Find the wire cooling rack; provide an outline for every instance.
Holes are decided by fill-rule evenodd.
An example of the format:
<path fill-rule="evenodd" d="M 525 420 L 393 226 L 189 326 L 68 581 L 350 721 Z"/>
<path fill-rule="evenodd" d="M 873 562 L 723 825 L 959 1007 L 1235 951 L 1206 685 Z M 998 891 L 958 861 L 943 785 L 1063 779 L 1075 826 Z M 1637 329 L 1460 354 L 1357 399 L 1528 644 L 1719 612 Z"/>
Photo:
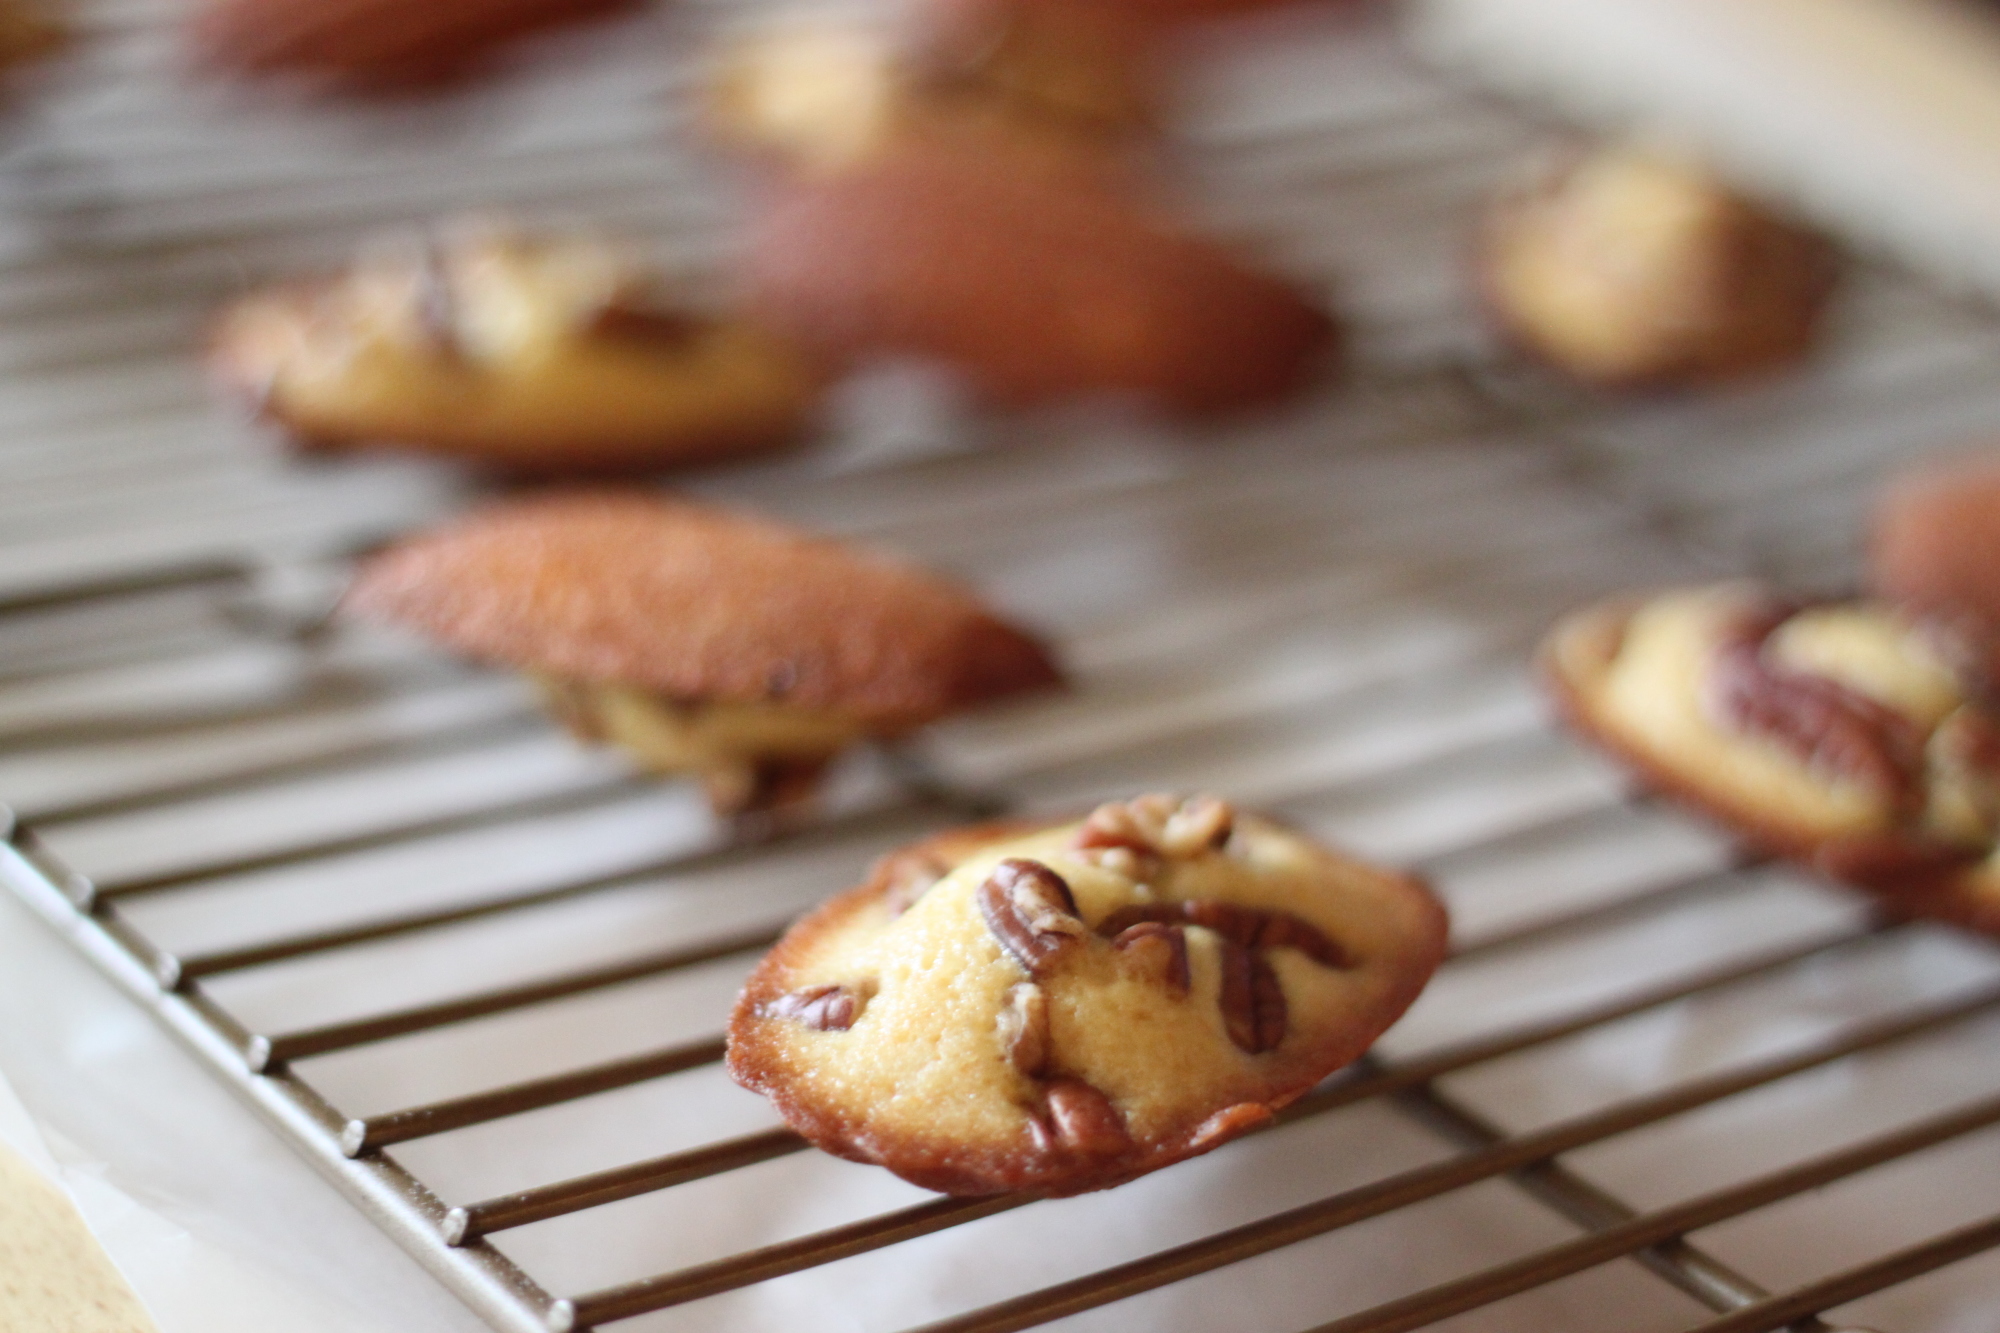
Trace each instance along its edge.
<path fill-rule="evenodd" d="M 1412 68 L 1370 8 L 1219 34 L 1190 96 L 1189 206 L 1311 281 L 1339 280 L 1358 335 L 1354 376 L 1280 418 L 1197 435 L 1091 414 L 971 427 L 922 382 L 889 377 L 858 389 L 825 453 L 695 480 L 695 490 L 898 549 L 968 577 L 1063 644 L 1080 690 L 948 725 L 909 750 L 848 763 L 810 825 L 720 826 L 681 785 L 650 782 L 553 734 L 520 686 L 324 617 L 352 552 L 456 500 L 457 484 L 421 469 L 368 463 L 297 470 L 251 452 L 201 398 L 187 350 L 210 300 L 243 278 L 337 255 L 363 227 L 477 202 L 638 226 L 692 268 L 727 250 L 727 205 L 653 124 L 676 67 L 605 61 L 583 86 L 532 75 L 491 106 L 502 125 L 232 119 L 159 75 L 155 15 L 104 10 L 100 75 L 125 74 L 116 92 L 58 94 L 11 168 L 25 233 L 0 281 L 10 488 L 0 496 L 0 791 L 10 804 L 0 878 L 488 1322 L 501 1330 L 842 1328 L 1371 1329 L 1983 1329 L 2000 1300 L 1991 1184 L 2000 1172 L 2000 959 L 1984 941 L 1872 915 L 1863 903 L 1734 854 L 1705 829 L 1641 801 L 1550 730 L 1523 662 L 1557 612 L 1607 590 L 1754 568 L 1809 582 L 1849 578 L 1858 505 L 1883 466 L 2000 419 L 2000 323 L 1880 271 L 1857 275 L 1827 360 L 1799 381 L 1697 402 L 1599 404 L 1522 375 L 1479 340 L 1451 260 L 1475 199 L 1548 136 L 1525 120 Z M 719 1076 L 720 1022 L 737 979 L 789 918 L 897 843 L 979 812 L 1063 810 L 1152 787 L 1215 789 L 1435 879 L 1456 913 L 1455 955 L 1404 1025 L 1265 1132 L 1106 1196 L 943 1200 L 813 1152 Z"/>

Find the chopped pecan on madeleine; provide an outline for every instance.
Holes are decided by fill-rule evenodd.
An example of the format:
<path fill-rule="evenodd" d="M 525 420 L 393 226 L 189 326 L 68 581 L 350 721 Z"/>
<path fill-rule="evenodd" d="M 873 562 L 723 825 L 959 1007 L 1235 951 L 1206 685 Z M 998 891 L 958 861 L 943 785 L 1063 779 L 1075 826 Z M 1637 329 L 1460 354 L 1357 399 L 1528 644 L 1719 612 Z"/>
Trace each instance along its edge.
<path fill-rule="evenodd" d="M 209 357 L 214 378 L 309 448 L 390 447 L 456 457 L 508 471 L 554 473 L 643 469 L 764 451 L 789 443 L 806 428 L 825 384 L 820 371 L 782 338 L 743 320 L 698 315 L 662 300 L 656 279 L 609 244 L 577 237 L 531 237 L 496 228 L 467 226 L 440 240 L 384 246 L 338 278 L 257 292 L 236 302 L 218 321 Z"/>
<path fill-rule="evenodd" d="M 926 1188 L 967 1195 L 1026 1190 L 1060 1196 L 1108 1187 L 1211 1149 L 1264 1122 L 1327 1075 L 1358 1057 L 1412 1002 L 1441 960 L 1446 938 L 1444 911 L 1419 882 L 1351 859 L 1215 798 L 1146 797 L 1102 807 L 1086 821 L 960 829 L 886 857 L 864 883 L 797 922 L 748 979 L 728 1027 L 728 1069 L 740 1083 L 769 1097 L 792 1127 L 828 1152 L 882 1166 Z"/>
<path fill-rule="evenodd" d="M 1836 272 L 1834 252 L 1826 242 L 1733 193 L 1703 169 L 1674 156 L 1628 146 L 1599 150 L 1531 186 L 1502 195 L 1485 221 L 1476 264 L 1488 307 L 1503 332 L 1530 354 L 1579 380 L 1611 386 L 1700 384 L 1773 371 L 1803 358 L 1814 340 Z"/>
<path fill-rule="evenodd" d="M 844 172 L 783 187 L 753 230 L 747 259 L 749 307 L 758 318 L 820 355 L 842 363 L 901 356 L 944 362 L 986 400 L 1013 407 L 1087 395 L 1123 394 L 1177 413 L 1199 414 L 1266 404 L 1299 389 L 1333 353 L 1338 340 L 1332 318 L 1298 287 L 1243 265 L 1223 246 L 1182 233 L 1100 179 L 1009 168 L 1004 149 L 962 154 L 933 142 L 908 141 Z"/>
<path fill-rule="evenodd" d="M 1591 608 L 1559 624 L 1544 648 L 1545 671 L 1564 714 L 1580 732 L 1629 764 L 1644 782 L 1718 819 L 1753 846 L 1806 863 L 1830 877 L 1883 891 L 1912 909 L 2000 927 L 2000 875 L 1994 855 L 2000 836 L 2000 717 L 1982 701 L 1978 682 L 1963 679 L 1926 624 L 1884 603 L 1861 601 L 1795 605 L 1753 584 L 1724 584 Z"/>
<path fill-rule="evenodd" d="M 994 615 L 968 590 L 900 563 L 744 515 L 647 493 L 608 491 L 561 492 L 496 505 L 372 556 L 362 564 L 342 606 L 352 614 L 414 628 L 466 657 L 520 669 L 543 682 L 553 711 L 581 738 L 619 744 L 654 772 L 697 776 L 720 812 L 752 810 L 806 800 L 831 759 L 863 739 L 898 737 L 950 713 L 1061 681 L 1042 644 Z"/>
<path fill-rule="evenodd" d="M 932 7 L 901 31 L 864 23 L 792 18 L 749 33 L 727 48 L 716 62 L 707 97 L 707 127 L 717 141 L 807 174 L 842 169 L 867 160 L 907 137 L 942 138 L 968 152 L 995 138 L 1070 168 L 1085 164 L 1155 126 L 1158 99 L 1153 26 L 1119 8 L 1039 0 L 958 0 Z"/>
<path fill-rule="evenodd" d="M 280 78 L 317 92 L 409 93 L 451 84 L 482 73 L 505 48 L 534 34 L 639 8 L 644 0 L 359 0 L 204 0 L 190 22 L 189 41 L 195 61 L 203 68 L 239 77 Z"/>

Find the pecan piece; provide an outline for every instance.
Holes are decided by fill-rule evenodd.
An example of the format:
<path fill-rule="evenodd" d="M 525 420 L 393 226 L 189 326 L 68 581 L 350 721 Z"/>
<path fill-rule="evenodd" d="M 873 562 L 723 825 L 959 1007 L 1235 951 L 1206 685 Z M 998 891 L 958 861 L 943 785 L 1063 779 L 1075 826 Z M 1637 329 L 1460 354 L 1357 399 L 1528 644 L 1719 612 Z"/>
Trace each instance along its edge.
<path fill-rule="evenodd" d="M 1188 924 L 1205 927 L 1250 949 L 1292 948 L 1328 968 L 1341 968 L 1350 965 L 1343 949 L 1307 920 L 1289 913 L 1249 908 L 1213 900 L 1194 900 L 1179 904 Z"/>
<path fill-rule="evenodd" d="M 1079 944 L 1087 933 L 1066 880 L 1044 864 L 1023 858 L 1010 858 L 999 863 L 978 890 L 977 901 L 986 924 L 1003 949 L 1033 977 L 1040 977 L 1063 952 Z"/>
<path fill-rule="evenodd" d="M 1261 954 L 1234 941 L 1224 939 L 1221 952 L 1222 973 L 1219 1002 L 1226 1030 L 1232 1042 L 1240 1049 L 1254 1056 L 1275 1049 L 1283 1040 L 1287 1027 L 1287 1004 L 1277 976 Z"/>
<path fill-rule="evenodd" d="M 1234 831 L 1234 809 L 1228 802 L 1214 796 L 1199 795 L 1186 799 L 1168 818 L 1155 845 L 1168 856 L 1190 856 L 1206 850 L 1220 849 L 1228 842 Z"/>
<path fill-rule="evenodd" d="M 1142 975 L 1153 977 L 1177 994 L 1186 995 L 1191 988 L 1191 975 L 1184 929 L 1152 921 L 1144 921 L 1118 932 L 1111 942 L 1113 949 L 1129 958 Z"/>
<path fill-rule="evenodd" d="M 1140 797 L 1129 802 L 1101 804 L 1093 810 L 1073 840 L 1073 845 L 1078 851 L 1097 852 L 1121 850 L 1137 854 L 1151 855 L 1154 851 L 1151 839 L 1139 812 L 1142 804 L 1154 798 Z"/>
<path fill-rule="evenodd" d="M 1265 949 L 1292 948 L 1324 966 L 1337 969 L 1351 966 L 1352 962 L 1342 947 L 1310 923 L 1298 917 L 1283 913 L 1266 913 L 1258 935 L 1257 946 Z"/>
<path fill-rule="evenodd" d="M 1073 843 L 1078 850 L 1108 852 L 1123 848 L 1142 856 L 1184 858 L 1223 846 L 1233 832 L 1234 812 L 1229 803 L 1213 796 L 1200 795 L 1184 799 L 1158 793 L 1100 805 L 1088 818 Z"/>
<path fill-rule="evenodd" d="M 1884 796 L 1901 809 L 1914 801 L 1918 792 L 1923 737 L 1908 719 L 1859 691 L 1821 675 L 1787 669 L 1772 661 L 1764 648 L 1773 630 L 1791 614 L 1790 609 L 1763 608 L 1732 625 L 1714 651 L 1705 683 L 1708 711 L 1723 725 L 1738 733 L 1777 744 L 1819 775 L 1860 785 Z"/>
<path fill-rule="evenodd" d="M 1112 1157 L 1128 1150 L 1133 1144 L 1122 1117 L 1104 1093 L 1086 1082 L 1073 1078 L 1059 1078 L 1047 1084 L 1043 1113 L 1030 1121 L 1038 1146 L 1045 1151 L 1057 1151 L 1089 1157 Z"/>
<path fill-rule="evenodd" d="M 839 984 L 824 984 L 805 988 L 782 995 L 764 1005 L 763 1012 L 772 1017 L 790 1019 L 819 1031 L 845 1031 L 852 1027 L 866 1003 L 866 996 L 859 991 Z"/>
<path fill-rule="evenodd" d="M 1050 1053 L 1049 1017 L 1046 995 L 1038 985 L 1030 982 L 1012 986 L 998 1020 L 998 1032 L 1009 1063 L 1022 1074 L 1034 1078 L 1046 1071 Z"/>
<path fill-rule="evenodd" d="M 1099 933 L 1115 937 L 1143 922 L 1201 926 L 1236 944 L 1251 949 L 1293 948 L 1328 968 L 1343 968 L 1352 965 L 1343 948 L 1311 923 L 1287 912 L 1250 908 L 1210 899 L 1128 905 L 1112 912 L 1097 925 Z"/>

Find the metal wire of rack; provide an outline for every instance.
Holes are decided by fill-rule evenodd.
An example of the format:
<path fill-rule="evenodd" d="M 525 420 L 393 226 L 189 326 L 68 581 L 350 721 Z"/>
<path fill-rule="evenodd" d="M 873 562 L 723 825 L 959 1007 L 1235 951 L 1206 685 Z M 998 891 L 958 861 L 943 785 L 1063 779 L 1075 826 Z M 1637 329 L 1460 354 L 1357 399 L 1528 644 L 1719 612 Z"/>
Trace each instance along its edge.
<path fill-rule="evenodd" d="M 592 181 L 597 216 L 652 218 L 672 174 L 623 121 L 588 122 L 500 154 L 493 179 L 350 170 L 336 216 L 306 172 L 181 146 L 125 184 L 157 208 L 81 208 L 75 180 L 39 184 L 38 206 L 88 232 L 80 252 L 21 261 L 0 284 L 16 489 L 0 498 L 12 595 L 0 595 L 0 788 L 10 800 L 0 879 L 496 1329 L 780 1327 L 839 1303 L 858 1327 L 994 1332 L 1049 1324 L 1338 1330 L 1591 1327 L 1808 1330 L 1869 1297 L 2000 1247 L 1976 1186 L 2000 1112 L 2000 1069 L 1975 1054 L 2000 1013 L 2000 958 L 1983 942 L 1883 916 L 1725 848 L 1552 737 L 1521 664 L 1538 628 L 1563 607 L 1607 589 L 1751 567 L 1838 578 L 1840 528 L 1876 468 L 1920 440 L 1988 419 L 2000 324 L 1882 273 L 1861 279 L 1833 358 L 1804 384 L 1693 405 L 1606 407 L 1522 381 L 1467 339 L 1462 308 L 1428 276 L 1469 200 L 1539 135 L 1535 127 L 1399 63 L 1379 16 L 1339 20 L 1315 52 L 1355 85 L 1309 113 L 1242 110 L 1268 59 L 1222 60 L 1199 206 L 1299 271 L 1349 274 L 1362 363 L 1353 383 L 1283 419 L 1196 441 L 1091 418 L 1032 421 L 986 450 L 937 444 L 700 478 L 700 490 L 900 548 L 969 575 L 1063 639 L 1082 692 L 950 726 L 919 750 L 850 764 L 811 826 L 720 827 L 690 797 L 556 739 L 516 686 L 320 617 L 352 551 L 454 497 L 429 474 L 365 465 L 295 477 L 230 453 L 176 359 L 218 276 L 212 252 L 273 270 L 346 242 L 343 227 L 501 192 L 532 202 Z M 1459 918 L 1453 959 L 1404 1027 L 1257 1137 L 1097 1200 L 933 1199 L 854 1175 L 716 1085 L 721 1002 L 789 916 L 904 838 L 995 807 L 1058 810 L 1152 785 L 1214 787 L 1434 877 Z M 1828 1193 L 1941 1160 L 1963 1189 L 1858 1241 L 1829 1222 Z M 595 1136 L 608 1104 L 639 1095 L 658 1113 L 652 1137 Z M 1799 1272 L 1754 1224 L 1773 1217 L 1824 1256 Z M 1644 1072 L 1607 1073 L 1591 1051 L 1651 1051 L 1678 1033 Z M 114 165 L 128 149 L 79 109 L 76 136 Z M 716 219 L 683 203 L 686 250 L 712 250 Z M 1661 461 L 1666 436 L 1690 437 L 1699 469 Z M 927 1268 L 956 1275 L 946 1292 L 906 1280 Z M 964 1254 L 1006 1254 L 1005 1272 L 966 1267 Z M 159 135 L 115 122 L 149 156 Z"/>
<path fill-rule="evenodd" d="M 6 879 L 420 1257 L 499 1328 L 586 1328 L 673 1307 L 1040 1203 L 1023 1198 L 926 1201 L 677 1270 L 558 1298 L 491 1243 L 515 1229 L 745 1169 L 804 1147 L 788 1130 L 766 1129 L 483 1199 L 456 1203 L 431 1192 L 387 1149 L 713 1064 L 723 1048 L 713 1033 L 494 1088 L 356 1117 L 336 1108 L 300 1069 L 312 1059 L 754 954 L 774 938 L 783 908 L 750 926 L 340 1021 L 268 1031 L 240 1018 L 211 988 L 235 975 L 701 873 L 740 873 L 781 847 L 822 854 L 936 825 L 986 798 L 956 798 L 940 783 L 911 799 L 891 779 L 867 780 L 828 824 L 741 842 L 720 835 L 637 864 L 214 949 L 165 950 L 133 919 L 147 904 L 216 885 L 332 863 L 359 872 L 372 852 L 633 800 L 649 787 L 616 770 L 575 773 L 553 788 L 371 822 L 366 827 L 132 872 L 84 876 L 49 848 L 71 829 L 111 826 L 280 784 L 303 784 L 517 745 L 526 727 L 516 702 L 489 689 L 483 711 L 416 731 L 387 740 L 321 733 L 302 752 L 226 757 L 207 771 L 46 806 L 10 823 Z M 1568 1154 L 1793 1077 L 2000 1011 L 2000 985 L 1990 980 L 1774 1053 L 1524 1132 L 1509 1132 L 1447 1089 L 1451 1077 L 1639 1015 L 1875 947 L 1912 927 L 1858 919 L 1729 958 L 1408 1057 L 1372 1058 L 1313 1094 L 1284 1117 L 1288 1124 L 1372 1101 L 1388 1104 L 1457 1145 L 1459 1152 L 1178 1246 L 925 1324 L 927 1330 L 1029 1328 L 1232 1264 L 1487 1180 L 1507 1178 L 1584 1229 L 1584 1235 L 1322 1325 L 1340 1331 L 1412 1328 L 1621 1256 L 1630 1256 L 1721 1315 L 1701 1328 L 1773 1329 L 2000 1242 L 1994 1222 L 1954 1230 L 1791 1291 L 1772 1294 L 1685 1235 L 2000 1122 L 2000 1099 L 1983 1097 L 1658 1209 L 1632 1208 L 1564 1163 Z M 1355 795 L 1422 787 L 1472 767 L 1518 774 L 1550 746 L 1533 711 L 1516 707 L 1486 721 L 1476 708 L 1429 741 L 1260 791 L 1259 799 L 1293 812 Z M 1755 866 L 1703 864 L 1463 940 L 1451 968 L 1606 930 L 1694 899 L 1739 891 Z M 1626 817 L 1616 789 L 1573 779 L 1532 808 L 1415 859 L 1437 875 L 1525 845 L 1563 843 L 1594 823 Z M 1175 484 L 1174 519 L 1268 500 L 1270 477 L 1229 489 L 1209 462 Z M 5 619 L 45 617 L 111 601 L 138 605 L 219 576 L 212 570 L 136 591 L 129 585 L 18 604 Z M 1283 702 L 1280 722 L 1360 702 L 1382 707 L 1411 677 L 1335 683 L 1324 700 Z M 1495 668 L 1493 646 L 1453 644 L 1416 694 L 1435 703 L 1437 684 Z M 244 720 L 229 707 L 151 715 L 177 742 Z M 1144 752 L 1217 726 L 1199 716 L 1163 727 L 1157 719 L 1112 750 Z M 1009 774 L 1005 784 L 1059 792 L 1077 759 L 1058 755 Z M 436 686 L 403 660 L 376 683 L 386 697 Z M 63 727 L 15 730 L 30 746 L 74 745 L 89 713 Z M 308 685 L 313 661 L 339 650 L 321 635 L 291 646 Z M 248 710 L 260 725 L 299 718 L 301 699 L 288 708 L 253 700 Z M 1104 751 L 1083 751 L 1085 773 Z"/>

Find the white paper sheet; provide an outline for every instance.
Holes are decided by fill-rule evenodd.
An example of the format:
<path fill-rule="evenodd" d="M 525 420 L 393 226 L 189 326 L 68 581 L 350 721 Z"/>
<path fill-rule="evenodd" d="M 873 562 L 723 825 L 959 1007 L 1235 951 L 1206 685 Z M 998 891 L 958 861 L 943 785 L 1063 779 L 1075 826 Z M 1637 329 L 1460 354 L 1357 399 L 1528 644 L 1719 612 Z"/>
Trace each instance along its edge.
<path fill-rule="evenodd" d="M 0 1070 L 0 1135 L 40 1164 L 63 1186 L 165 1333 L 479 1333 L 485 1326 L 393 1245 L 166 1038 L 147 1015 L 89 967 L 10 895 L 0 895 Z"/>

